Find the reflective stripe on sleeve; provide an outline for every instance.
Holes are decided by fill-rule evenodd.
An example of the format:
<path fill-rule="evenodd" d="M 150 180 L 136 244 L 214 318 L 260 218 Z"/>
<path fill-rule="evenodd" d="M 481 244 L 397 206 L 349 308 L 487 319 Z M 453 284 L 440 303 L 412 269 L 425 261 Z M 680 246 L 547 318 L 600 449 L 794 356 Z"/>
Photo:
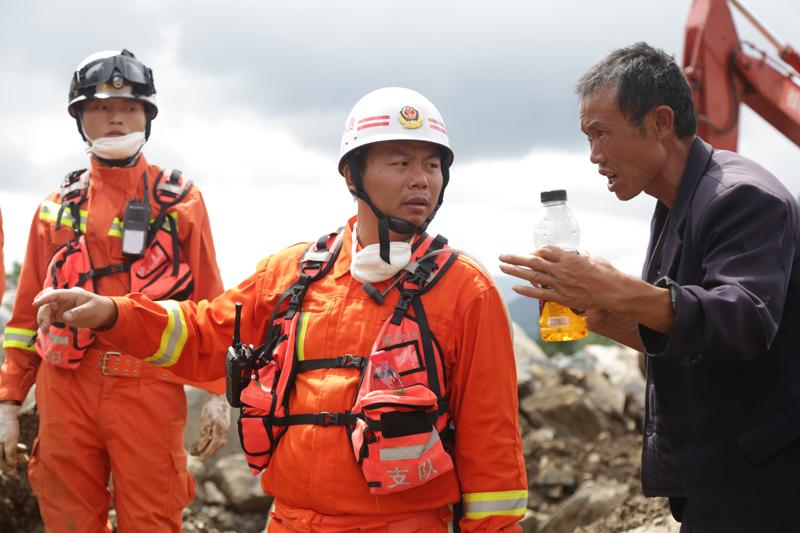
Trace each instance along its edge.
<path fill-rule="evenodd" d="M 47 222 L 56 223 L 61 204 L 49 200 L 45 200 L 40 204 L 39 215 L 39 219 Z M 65 208 L 61 218 L 61 225 L 72 228 L 74 222 L 71 211 L 69 209 Z M 84 233 L 86 230 L 86 225 L 88 214 L 87 210 L 80 210 L 80 230 Z"/>
<path fill-rule="evenodd" d="M 463 497 L 465 517 L 472 519 L 479 519 L 494 515 L 524 515 L 527 507 L 528 495 L 528 490 L 513 490 L 509 491 L 472 493 L 465 493 Z"/>
<path fill-rule="evenodd" d="M 34 352 L 36 351 L 34 344 L 36 336 L 36 331 L 22 328 L 6 327 L 4 333 L 3 348 L 16 348 Z"/>
<path fill-rule="evenodd" d="M 108 236 L 118 237 L 121 238 L 122 236 L 123 223 L 119 219 L 118 217 L 115 217 L 110 228 L 107 233 Z"/>
<path fill-rule="evenodd" d="M 162 334 L 160 344 L 158 350 L 151 356 L 144 361 L 158 366 L 167 367 L 174 365 L 180 357 L 188 336 L 188 331 L 183 312 L 178 302 L 171 300 L 156 303 L 164 308 L 168 316 L 168 322 Z"/>

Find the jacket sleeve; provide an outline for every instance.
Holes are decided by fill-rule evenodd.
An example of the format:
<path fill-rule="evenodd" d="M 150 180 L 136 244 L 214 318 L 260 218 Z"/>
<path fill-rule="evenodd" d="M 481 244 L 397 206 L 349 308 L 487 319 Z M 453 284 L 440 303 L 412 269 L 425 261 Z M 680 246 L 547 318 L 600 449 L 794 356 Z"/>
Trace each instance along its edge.
<path fill-rule="evenodd" d="M 184 219 L 185 224 L 181 225 L 183 221 L 179 221 L 182 250 L 193 274 L 193 291 L 190 299 L 196 302 L 203 300 L 212 300 L 223 292 L 223 285 L 217 262 L 208 214 L 202 195 L 197 187 L 193 187 L 189 197 L 181 206 L 184 210 L 179 216 Z M 193 380 L 184 380 L 190 385 L 201 388 L 215 394 L 222 394 L 225 390 L 225 382 L 224 377 L 210 382 L 197 382 Z"/>
<path fill-rule="evenodd" d="M 709 203 L 703 213 L 691 243 L 701 262 L 702 281 L 680 285 L 671 282 L 675 317 L 672 331 L 667 337 L 640 326 L 643 341 L 648 352 L 658 357 L 678 358 L 687 362 L 736 363 L 766 354 L 772 343 L 780 323 L 797 245 L 795 234 L 798 222 L 785 200 L 755 186 L 739 184 L 722 192 Z"/>
<path fill-rule="evenodd" d="M 53 248 L 46 223 L 40 221 L 38 208 L 30 227 L 25 257 L 18 281 L 12 316 L 5 328 L 3 344 L 6 356 L 0 371 L 0 401 L 23 401 L 34 382 L 41 359 L 37 354 L 34 344 L 37 329 L 36 314 L 32 304 L 33 299 L 42 290 L 47 263 L 52 255 Z"/>
<path fill-rule="evenodd" d="M 518 521 L 524 516 L 527 508 L 527 479 L 523 456 L 518 417 L 518 401 L 515 362 L 510 327 L 504 305 L 496 289 L 487 282 L 487 286 L 467 308 L 459 325 L 458 355 L 450 391 L 455 428 L 455 462 L 463 498 L 464 516 L 460 523 L 462 532 L 504 532 L 521 531 Z"/>
<path fill-rule="evenodd" d="M 234 303 L 242 302 L 242 319 L 241 339 L 243 343 L 258 345 L 263 341 L 263 327 L 257 327 L 258 318 L 265 323 L 268 316 L 258 305 L 256 286 L 258 274 L 255 274 L 236 287 L 225 292 L 210 302 L 206 300 L 177 302 L 172 300 L 156 302 L 139 293 L 113 299 L 117 305 L 118 319 L 111 329 L 97 332 L 98 336 L 123 351 L 153 364 L 166 368 L 179 377 L 200 382 L 225 379 L 225 356 L 232 339 L 234 319 Z"/>
<path fill-rule="evenodd" d="M 192 196 L 186 200 L 186 206 L 185 217 L 189 219 L 188 229 L 187 233 L 181 235 L 181 239 L 184 255 L 187 259 L 193 275 L 194 286 L 191 299 L 197 302 L 201 300 L 212 300 L 223 292 L 223 285 L 217 263 L 215 250 L 209 218 L 203 198 L 199 190 L 193 187 Z"/>

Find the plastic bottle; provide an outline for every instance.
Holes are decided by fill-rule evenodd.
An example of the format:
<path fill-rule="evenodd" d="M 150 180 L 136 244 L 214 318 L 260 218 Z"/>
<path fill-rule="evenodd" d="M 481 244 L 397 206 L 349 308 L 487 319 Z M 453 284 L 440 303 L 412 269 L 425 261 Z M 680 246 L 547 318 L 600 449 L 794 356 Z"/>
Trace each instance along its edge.
<path fill-rule="evenodd" d="M 576 219 L 566 204 L 567 194 L 565 190 L 542 191 L 541 198 L 543 209 L 534 228 L 534 243 L 537 248 L 548 245 L 557 247 L 577 253 L 580 236 L 580 232 Z M 540 334 L 543 341 L 564 341 L 575 340 L 588 336 L 588 329 L 584 311 L 567 307 L 553 302 L 547 302 L 539 301 L 540 315 L 539 322 Z"/>

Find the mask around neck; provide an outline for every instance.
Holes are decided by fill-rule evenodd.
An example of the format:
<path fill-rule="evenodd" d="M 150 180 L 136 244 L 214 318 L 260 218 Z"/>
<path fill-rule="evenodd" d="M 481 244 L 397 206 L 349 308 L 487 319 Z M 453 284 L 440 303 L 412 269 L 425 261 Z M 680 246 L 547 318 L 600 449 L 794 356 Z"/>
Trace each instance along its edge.
<path fill-rule="evenodd" d="M 374 283 L 384 281 L 393 277 L 409 263 L 411 258 L 411 243 L 404 241 L 390 241 L 390 263 L 384 262 L 380 256 L 380 245 L 377 243 L 366 246 L 358 251 L 357 222 L 353 229 L 352 258 L 350 268 L 352 276 L 361 283 Z"/>
<path fill-rule="evenodd" d="M 87 145 L 86 152 L 107 160 L 124 160 L 132 158 L 140 152 L 146 141 L 144 132 L 139 131 L 120 136 L 104 137 L 87 141 Z"/>

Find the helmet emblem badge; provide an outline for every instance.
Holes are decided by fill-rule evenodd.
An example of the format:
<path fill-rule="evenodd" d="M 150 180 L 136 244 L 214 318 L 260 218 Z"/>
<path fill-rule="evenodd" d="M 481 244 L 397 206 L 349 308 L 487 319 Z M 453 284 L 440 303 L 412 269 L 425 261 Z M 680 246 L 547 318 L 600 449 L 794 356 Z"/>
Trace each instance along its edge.
<path fill-rule="evenodd" d="M 400 111 L 398 115 L 400 124 L 405 128 L 410 129 L 416 129 L 421 127 L 423 123 L 423 118 L 418 110 L 411 106 L 404 106 Z"/>

